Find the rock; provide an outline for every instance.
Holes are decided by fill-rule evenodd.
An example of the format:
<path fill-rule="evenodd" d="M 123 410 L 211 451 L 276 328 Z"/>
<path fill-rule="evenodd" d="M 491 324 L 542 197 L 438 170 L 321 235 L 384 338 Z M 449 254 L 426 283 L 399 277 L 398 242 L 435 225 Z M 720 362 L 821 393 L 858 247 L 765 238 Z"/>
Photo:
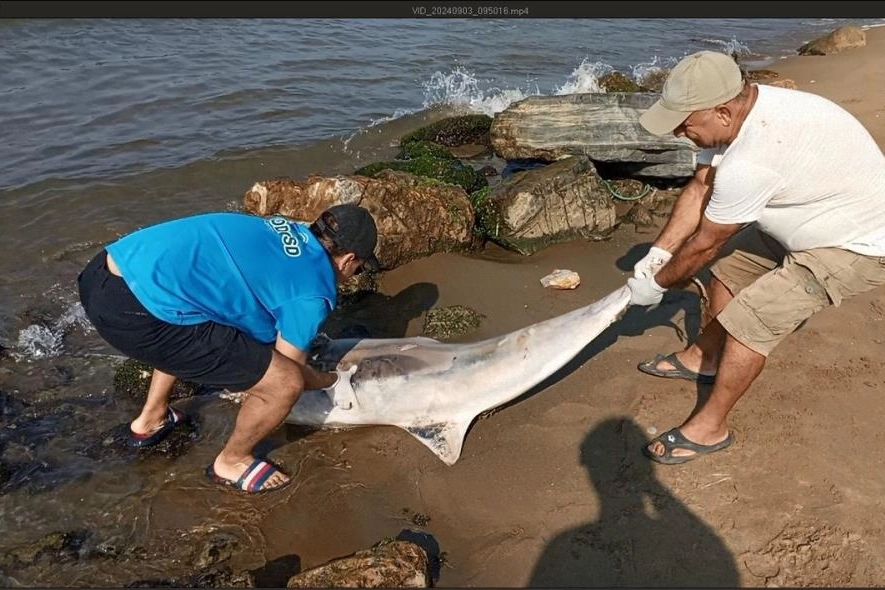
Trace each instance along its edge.
<path fill-rule="evenodd" d="M 287 178 L 256 182 L 244 196 L 244 207 L 247 212 L 262 215 L 278 214 L 297 220 L 312 221 L 331 205 L 342 203 L 353 203 L 367 208 L 373 215 L 378 226 L 379 239 L 376 254 L 383 270 L 389 270 L 406 263 L 438 252 L 463 251 L 473 248 L 474 211 L 467 193 L 459 186 L 437 183 L 403 172 L 386 170 L 378 173 L 376 179 L 363 176 L 310 177 L 303 182 Z"/>
<path fill-rule="evenodd" d="M 484 197 L 477 196 L 474 203 L 479 231 L 489 239 L 510 250 L 529 255 L 551 244 L 579 238 L 600 239 L 608 236 L 616 226 L 617 216 L 611 194 L 587 157 L 569 157 L 540 168 L 516 173 L 506 179 L 492 192 Z"/>
<path fill-rule="evenodd" d="M 575 271 L 560 269 L 556 269 L 551 273 L 540 279 L 541 284 L 546 288 L 561 289 L 576 289 L 580 284 L 580 276 Z"/>
<path fill-rule="evenodd" d="M 649 88 L 643 86 L 637 83 L 621 72 L 613 71 L 599 77 L 598 82 L 599 86 L 607 92 L 649 92 Z"/>
<path fill-rule="evenodd" d="M 230 568 L 226 567 L 211 568 L 193 575 L 181 578 L 151 579 L 135 581 L 126 585 L 127 588 L 256 588 L 253 575 L 249 572 L 233 573 Z"/>
<path fill-rule="evenodd" d="M 837 29 L 825 36 L 814 40 L 800 47 L 798 50 L 799 55 L 818 56 L 838 53 L 847 49 L 866 46 L 865 32 L 860 27 L 854 26 L 845 26 Z"/>
<path fill-rule="evenodd" d="M 655 136 L 644 130 L 639 123 L 639 116 L 660 97 L 655 93 L 640 92 L 636 93 L 591 93 L 555 96 L 533 96 L 517 102 L 495 116 L 490 132 L 491 142 L 496 154 L 505 159 L 538 159 L 551 162 L 568 155 L 588 156 L 598 168 L 602 162 L 611 170 L 608 176 L 655 178 L 687 178 L 693 175 L 697 148 L 690 140 L 673 136 Z"/>
<path fill-rule="evenodd" d="M 332 587 L 371 588 L 408 587 L 414 588 L 430 587 L 431 579 L 428 556 L 425 550 L 416 543 L 401 540 L 380 543 L 369 549 L 358 552 L 350 556 L 333 560 L 321 566 L 304 571 L 290 578 L 287 584 L 287 588 L 328 588 Z"/>
<path fill-rule="evenodd" d="M 781 80 L 776 80 L 766 83 L 772 86 L 785 88 L 797 90 L 797 86 L 794 80 L 790 79 L 783 79 Z"/>
<path fill-rule="evenodd" d="M 465 144 L 460 146 L 455 146 L 451 148 L 451 153 L 457 158 L 470 160 L 489 155 L 491 151 L 489 144 Z"/>
<path fill-rule="evenodd" d="M 76 531 L 48 533 L 33 543 L 16 547 L 0 556 L 0 564 L 6 570 L 33 565 L 42 560 L 55 564 L 76 561 L 79 557 L 80 550 L 89 534 L 85 529 Z"/>
<path fill-rule="evenodd" d="M 489 145 L 489 129 L 493 119 L 486 115 L 477 114 L 447 118 L 417 130 L 405 136 L 401 140 L 402 146 L 415 141 L 429 141 L 449 147 L 455 147 L 470 144 Z"/>
<path fill-rule="evenodd" d="M 779 78 L 779 73 L 769 69 L 759 69 L 755 70 L 744 71 L 744 78 L 749 81 L 763 81 L 763 82 L 774 79 Z"/>
<path fill-rule="evenodd" d="M 409 173 L 416 176 L 431 179 L 436 181 L 460 186 L 468 193 L 473 192 L 487 186 L 487 182 L 484 176 L 480 174 L 471 167 L 464 164 L 445 147 L 431 142 L 423 141 L 415 141 L 405 145 L 396 160 L 374 163 L 356 170 L 353 174 L 375 178 L 384 170 L 395 170 Z"/>

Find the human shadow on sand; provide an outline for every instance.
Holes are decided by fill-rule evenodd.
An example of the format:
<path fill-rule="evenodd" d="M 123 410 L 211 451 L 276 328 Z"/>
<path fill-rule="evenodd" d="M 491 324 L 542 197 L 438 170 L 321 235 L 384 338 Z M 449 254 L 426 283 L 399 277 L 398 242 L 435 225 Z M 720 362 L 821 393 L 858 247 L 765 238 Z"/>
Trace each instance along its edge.
<path fill-rule="evenodd" d="M 740 581 L 734 557 L 717 534 L 655 478 L 653 463 L 638 452 L 648 441 L 636 424 L 629 418 L 612 418 L 602 422 L 587 435 L 581 447 L 580 457 L 598 497 L 598 511 L 592 520 L 560 533 L 547 545 L 533 571 L 529 587 L 737 587 Z"/>
<path fill-rule="evenodd" d="M 321 330 L 331 338 L 403 338 L 406 334 L 411 320 L 420 316 L 432 308 L 439 298 L 439 291 L 437 285 L 430 283 L 414 283 L 392 296 L 373 291 L 364 291 L 350 298 L 348 303 L 335 309 L 323 325 Z"/>

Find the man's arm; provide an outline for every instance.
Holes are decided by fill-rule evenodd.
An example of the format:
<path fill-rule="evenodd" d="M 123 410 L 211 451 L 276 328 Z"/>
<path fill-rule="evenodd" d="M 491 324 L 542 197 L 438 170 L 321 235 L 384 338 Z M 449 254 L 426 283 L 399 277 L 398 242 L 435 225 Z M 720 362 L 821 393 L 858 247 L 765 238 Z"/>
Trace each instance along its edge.
<path fill-rule="evenodd" d="M 337 375 L 333 373 L 327 373 L 318 371 L 307 364 L 307 353 L 291 344 L 287 341 L 278 333 L 275 346 L 276 350 L 299 365 L 305 382 L 305 390 L 316 390 L 329 387 L 337 380 Z"/>
<path fill-rule="evenodd" d="M 671 260 L 660 269 L 654 277 L 654 282 L 665 289 L 681 283 L 692 277 L 715 257 L 728 240 L 742 228 L 745 224 L 722 224 L 714 223 L 702 215 L 698 230 L 676 252 Z"/>
<path fill-rule="evenodd" d="M 708 165 L 698 165 L 694 176 L 686 185 L 675 203 L 665 226 L 653 245 L 674 254 L 699 229 L 704 211 L 712 193 L 713 181 L 716 169 Z"/>

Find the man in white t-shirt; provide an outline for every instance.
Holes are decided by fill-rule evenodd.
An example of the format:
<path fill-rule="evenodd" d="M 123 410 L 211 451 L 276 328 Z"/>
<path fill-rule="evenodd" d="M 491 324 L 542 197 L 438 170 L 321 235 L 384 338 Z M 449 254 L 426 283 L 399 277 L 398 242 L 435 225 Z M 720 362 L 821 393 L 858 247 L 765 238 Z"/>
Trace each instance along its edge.
<path fill-rule="evenodd" d="M 703 51 L 686 57 L 669 73 L 660 100 L 641 116 L 640 122 L 651 134 L 685 136 L 701 148 L 695 174 L 679 197 L 663 230 L 628 281 L 633 305 L 656 305 L 668 287 L 683 283 L 719 256 L 711 268 L 710 305 L 713 317 L 693 344 L 683 350 L 638 365 L 647 374 L 714 384 L 710 395 L 684 423 L 653 440 L 643 451 L 651 459 L 666 464 L 681 463 L 728 446 L 734 441 L 725 421 L 730 410 L 761 372 L 767 357 L 777 344 L 817 311 L 885 283 L 885 156 L 862 124 L 839 105 L 814 94 L 745 82 L 734 59 L 721 53 Z"/>

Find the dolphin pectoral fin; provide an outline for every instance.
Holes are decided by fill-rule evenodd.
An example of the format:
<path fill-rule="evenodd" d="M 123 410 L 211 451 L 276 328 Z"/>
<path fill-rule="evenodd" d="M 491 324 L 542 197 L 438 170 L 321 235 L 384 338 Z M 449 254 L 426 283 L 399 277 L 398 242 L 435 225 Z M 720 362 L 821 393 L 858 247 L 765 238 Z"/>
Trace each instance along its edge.
<path fill-rule="evenodd" d="M 459 459 L 466 434 L 471 423 L 460 423 L 456 421 L 438 422 L 420 424 L 401 427 L 428 448 L 446 464 L 451 466 Z"/>

